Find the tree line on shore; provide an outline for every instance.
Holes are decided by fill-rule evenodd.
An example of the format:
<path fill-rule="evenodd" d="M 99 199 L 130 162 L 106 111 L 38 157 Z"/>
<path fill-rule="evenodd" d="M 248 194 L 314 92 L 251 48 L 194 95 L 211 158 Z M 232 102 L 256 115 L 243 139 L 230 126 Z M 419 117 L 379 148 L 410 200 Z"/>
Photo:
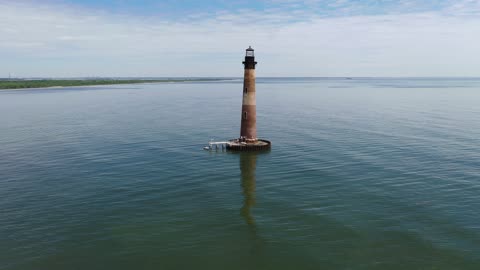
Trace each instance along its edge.
<path fill-rule="evenodd" d="M 132 84 L 143 83 L 172 82 L 177 82 L 200 81 L 212 81 L 220 79 L 198 78 L 192 79 L 125 79 L 80 79 L 58 80 L 49 79 L 29 80 L 13 80 L 9 79 L 5 80 L 0 80 L 0 89 L 11 89 L 34 88 L 59 87 L 87 86 L 98 85 Z"/>

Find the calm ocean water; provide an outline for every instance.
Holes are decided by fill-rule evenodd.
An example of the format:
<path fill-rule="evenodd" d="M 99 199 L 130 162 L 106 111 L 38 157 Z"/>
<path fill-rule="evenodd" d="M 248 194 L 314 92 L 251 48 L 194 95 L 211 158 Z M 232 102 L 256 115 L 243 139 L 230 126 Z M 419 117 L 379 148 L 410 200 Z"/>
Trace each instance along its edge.
<path fill-rule="evenodd" d="M 241 154 L 203 151 L 202 147 L 212 138 L 219 140 L 235 138 L 239 135 L 242 81 L 133 85 L 13 91 L 0 91 L 0 269 L 376 269 L 480 269 L 480 79 L 266 79 L 257 80 L 258 135 L 272 141 L 272 151 L 261 154 Z"/>

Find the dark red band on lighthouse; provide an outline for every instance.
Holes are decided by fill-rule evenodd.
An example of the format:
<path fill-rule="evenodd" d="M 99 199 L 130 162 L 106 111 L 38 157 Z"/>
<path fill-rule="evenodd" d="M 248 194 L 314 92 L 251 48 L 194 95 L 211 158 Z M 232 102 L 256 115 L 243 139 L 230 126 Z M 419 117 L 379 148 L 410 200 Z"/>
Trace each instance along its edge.
<path fill-rule="evenodd" d="M 241 133 L 241 137 L 242 137 L 248 140 L 256 140 L 257 136 L 256 127 L 256 105 L 242 105 L 241 129 L 240 135 Z"/>

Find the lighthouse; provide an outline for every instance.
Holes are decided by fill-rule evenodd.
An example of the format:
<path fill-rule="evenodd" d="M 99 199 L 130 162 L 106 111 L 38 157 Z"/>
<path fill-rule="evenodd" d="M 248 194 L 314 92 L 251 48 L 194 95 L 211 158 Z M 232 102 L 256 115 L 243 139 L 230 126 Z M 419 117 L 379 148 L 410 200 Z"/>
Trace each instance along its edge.
<path fill-rule="evenodd" d="M 255 62 L 254 51 L 250 46 L 246 51 L 245 61 L 243 62 L 244 66 L 243 96 L 242 103 L 241 124 L 240 137 L 248 143 L 252 143 L 257 140 L 256 119 L 256 95 L 255 82 L 256 78 L 255 73 L 255 66 L 258 62 Z"/>
<path fill-rule="evenodd" d="M 247 151 L 266 150 L 270 149 L 271 143 L 267 140 L 257 138 L 256 100 L 256 82 L 255 67 L 257 63 L 255 60 L 254 49 L 250 47 L 246 49 L 245 60 L 243 61 L 244 69 L 244 76 L 242 94 L 241 124 L 240 127 L 240 136 L 238 139 L 230 140 L 227 145 L 227 149 L 238 151 Z"/>

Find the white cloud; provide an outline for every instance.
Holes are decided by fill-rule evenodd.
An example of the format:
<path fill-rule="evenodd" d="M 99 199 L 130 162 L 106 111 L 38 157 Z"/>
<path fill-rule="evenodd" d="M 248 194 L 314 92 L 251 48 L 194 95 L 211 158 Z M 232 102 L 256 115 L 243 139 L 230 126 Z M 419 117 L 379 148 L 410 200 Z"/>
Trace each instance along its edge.
<path fill-rule="evenodd" d="M 202 16 L 195 14 L 177 21 L 159 18 L 112 14 L 52 5 L 0 3 L 0 77 L 11 72 L 25 76 L 83 76 L 88 75 L 111 76 L 241 76 L 241 62 L 244 48 L 251 44 L 256 50 L 259 63 L 259 76 L 480 76 L 480 58 L 477 52 L 480 45 L 480 18 L 471 15 L 472 9 L 479 6 L 478 2 L 467 0 L 450 5 L 444 9 L 434 12 L 377 15 L 373 16 L 344 16 L 327 18 L 308 11 L 289 12 L 276 10 L 257 11 L 221 12 L 216 15 L 206 14 Z M 337 5 L 344 5 L 343 1 L 339 0 Z"/>

